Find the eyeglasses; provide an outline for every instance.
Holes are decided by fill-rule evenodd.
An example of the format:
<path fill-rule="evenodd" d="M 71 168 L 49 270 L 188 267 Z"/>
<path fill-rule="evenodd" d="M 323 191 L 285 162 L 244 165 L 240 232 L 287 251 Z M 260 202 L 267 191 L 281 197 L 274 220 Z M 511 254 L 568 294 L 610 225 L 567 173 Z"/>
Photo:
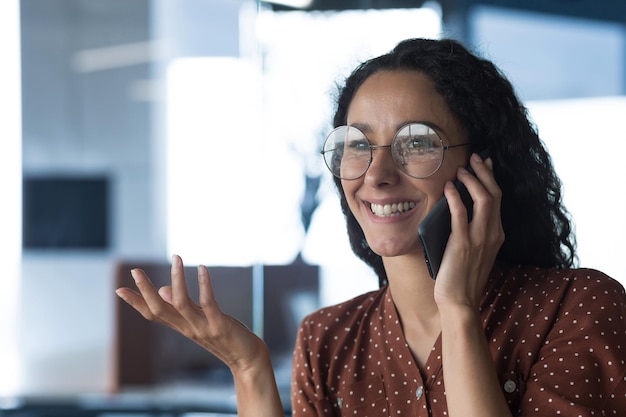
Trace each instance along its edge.
<path fill-rule="evenodd" d="M 436 131 L 431 127 L 422 123 L 409 123 L 399 129 L 390 145 L 372 145 L 362 131 L 352 126 L 340 126 L 334 129 L 327 137 L 321 152 L 324 158 L 325 163 L 333 175 L 343 180 L 354 180 L 363 176 L 371 164 L 373 157 L 373 149 L 390 148 L 393 160 L 397 167 L 408 176 L 418 179 L 426 178 L 436 173 L 442 165 L 445 151 L 457 147 L 470 145 L 468 143 L 446 146 Z"/>

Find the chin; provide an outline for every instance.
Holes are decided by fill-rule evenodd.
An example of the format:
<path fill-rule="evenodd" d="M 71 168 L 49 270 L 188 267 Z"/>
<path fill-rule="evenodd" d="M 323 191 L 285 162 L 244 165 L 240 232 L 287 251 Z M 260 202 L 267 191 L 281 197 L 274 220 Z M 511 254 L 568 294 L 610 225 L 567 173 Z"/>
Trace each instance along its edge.
<path fill-rule="evenodd" d="M 401 244 L 398 242 L 374 242 L 370 243 L 368 240 L 368 243 L 373 252 L 382 257 L 393 257 L 406 255 L 410 254 L 421 253 L 421 247 L 416 248 L 416 244 Z"/>

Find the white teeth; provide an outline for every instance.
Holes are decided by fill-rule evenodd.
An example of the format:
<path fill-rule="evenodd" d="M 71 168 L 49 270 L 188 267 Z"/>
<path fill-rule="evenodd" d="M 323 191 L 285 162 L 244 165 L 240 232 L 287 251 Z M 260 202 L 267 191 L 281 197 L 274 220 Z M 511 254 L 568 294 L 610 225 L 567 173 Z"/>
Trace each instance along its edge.
<path fill-rule="evenodd" d="M 378 216 L 389 216 L 407 211 L 415 207 L 415 202 L 402 202 L 382 205 L 373 203 L 370 205 L 372 213 Z"/>

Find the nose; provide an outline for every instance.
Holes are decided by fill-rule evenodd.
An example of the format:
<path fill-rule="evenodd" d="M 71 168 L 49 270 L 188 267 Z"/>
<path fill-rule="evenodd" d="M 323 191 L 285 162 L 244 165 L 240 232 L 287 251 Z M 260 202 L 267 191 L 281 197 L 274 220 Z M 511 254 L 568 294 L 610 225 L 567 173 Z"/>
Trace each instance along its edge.
<path fill-rule="evenodd" d="M 376 188 L 392 185 L 398 182 L 400 174 L 399 170 L 393 159 L 390 145 L 384 146 L 372 146 L 372 160 L 368 169 L 365 174 L 365 183 Z"/>

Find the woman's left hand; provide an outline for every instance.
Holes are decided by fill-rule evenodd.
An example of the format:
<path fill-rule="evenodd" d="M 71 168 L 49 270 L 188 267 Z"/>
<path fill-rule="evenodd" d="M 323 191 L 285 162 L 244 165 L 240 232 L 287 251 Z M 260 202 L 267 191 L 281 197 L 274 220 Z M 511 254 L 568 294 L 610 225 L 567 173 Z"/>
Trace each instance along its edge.
<path fill-rule="evenodd" d="M 459 180 L 466 186 L 474 202 L 472 222 L 467 222 L 467 212 L 458 192 L 451 181 L 446 183 L 444 190 L 451 211 L 451 233 L 437 277 L 434 292 L 435 300 L 440 309 L 452 306 L 470 307 L 477 310 L 487 281 L 499 250 L 504 241 L 504 232 L 501 220 L 501 190 L 494 178 L 492 160 L 488 158 L 484 161 L 476 153 L 470 157 L 470 163 L 477 176 L 472 175 L 465 168 L 460 168 L 457 175 Z"/>

